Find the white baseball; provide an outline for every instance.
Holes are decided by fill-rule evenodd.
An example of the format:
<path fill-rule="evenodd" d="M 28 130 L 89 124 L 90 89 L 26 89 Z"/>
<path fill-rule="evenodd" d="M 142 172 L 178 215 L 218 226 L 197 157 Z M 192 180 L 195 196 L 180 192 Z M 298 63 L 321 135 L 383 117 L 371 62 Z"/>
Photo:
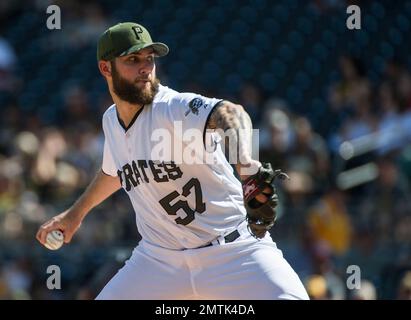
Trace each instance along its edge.
<path fill-rule="evenodd" d="M 47 234 L 46 239 L 45 247 L 51 250 L 56 250 L 60 248 L 63 245 L 64 241 L 64 237 L 63 233 L 59 230 L 53 230 Z"/>

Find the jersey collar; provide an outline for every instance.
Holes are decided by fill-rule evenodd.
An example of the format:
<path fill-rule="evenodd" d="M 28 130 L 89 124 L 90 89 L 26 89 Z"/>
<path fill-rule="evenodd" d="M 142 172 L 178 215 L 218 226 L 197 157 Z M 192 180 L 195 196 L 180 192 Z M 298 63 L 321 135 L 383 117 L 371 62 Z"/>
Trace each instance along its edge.
<path fill-rule="evenodd" d="M 124 123 L 120 118 L 116 107 L 116 113 L 117 119 L 120 125 L 124 130 L 126 132 L 131 128 L 141 112 L 142 112 L 145 106 L 144 104 L 135 114 L 128 126 L 126 127 Z"/>

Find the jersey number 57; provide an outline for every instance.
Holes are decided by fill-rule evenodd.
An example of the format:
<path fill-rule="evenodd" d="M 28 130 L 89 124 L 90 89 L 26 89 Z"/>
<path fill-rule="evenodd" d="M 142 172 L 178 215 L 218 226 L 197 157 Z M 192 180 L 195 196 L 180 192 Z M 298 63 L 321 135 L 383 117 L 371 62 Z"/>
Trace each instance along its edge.
<path fill-rule="evenodd" d="M 177 215 L 177 211 L 181 209 L 185 212 L 186 216 L 185 218 L 178 217 L 174 220 L 178 224 L 186 225 L 190 223 L 194 220 L 195 216 L 195 212 L 202 213 L 206 210 L 206 206 L 202 199 L 202 192 L 200 183 L 197 178 L 192 178 L 183 186 L 181 194 L 175 190 L 163 198 L 159 201 L 160 204 L 169 215 Z M 195 199 L 195 206 L 194 210 L 189 207 L 187 200 L 183 200 L 188 196 L 194 191 Z M 178 197 L 182 197 L 177 202 L 172 205 L 171 204 L 172 201 Z"/>

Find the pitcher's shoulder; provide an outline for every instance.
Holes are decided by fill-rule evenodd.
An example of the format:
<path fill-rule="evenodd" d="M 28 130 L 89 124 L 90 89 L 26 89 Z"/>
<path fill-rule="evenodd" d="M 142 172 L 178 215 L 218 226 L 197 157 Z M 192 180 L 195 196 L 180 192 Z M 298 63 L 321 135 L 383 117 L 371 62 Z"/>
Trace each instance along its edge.
<path fill-rule="evenodd" d="M 114 113 L 115 116 L 116 110 L 115 104 L 113 104 L 107 108 L 103 114 L 103 118 L 112 117 Z"/>
<path fill-rule="evenodd" d="M 160 85 L 157 93 L 153 101 L 153 106 L 161 105 L 165 106 L 164 105 L 168 104 L 172 101 L 174 97 L 178 96 L 181 93 L 177 91 L 166 86 Z"/>
<path fill-rule="evenodd" d="M 200 97 L 200 95 L 195 93 L 187 92 L 179 92 L 165 86 L 160 86 L 160 89 L 153 102 L 153 107 L 164 108 L 168 108 L 178 106 L 186 106 L 189 102 L 197 97 Z"/>
<path fill-rule="evenodd" d="M 103 113 L 102 120 L 103 124 L 108 122 L 116 118 L 116 109 L 115 104 L 112 104 L 111 106 L 107 108 L 105 112 Z"/>

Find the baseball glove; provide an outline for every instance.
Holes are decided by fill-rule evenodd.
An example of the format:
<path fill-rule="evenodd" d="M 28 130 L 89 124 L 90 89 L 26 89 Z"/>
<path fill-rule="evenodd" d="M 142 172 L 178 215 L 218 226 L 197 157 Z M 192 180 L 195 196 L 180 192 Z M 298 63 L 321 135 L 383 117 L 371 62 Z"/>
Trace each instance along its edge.
<path fill-rule="evenodd" d="M 276 178 L 284 179 L 289 177 L 280 170 L 273 170 L 270 163 L 262 163 L 262 165 L 257 173 L 247 178 L 243 183 L 244 202 L 247 213 L 246 219 L 247 219 L 249 232 L 256 238 L 260 239 L 264 237 L 266 233 L 274 224 L 276 217 L 276 213 L 275 209 L 278 203 L 278 196 L 276 193 L 276 189 L 274 185 Z M 259 202 L 255 197 L 260 194 L 265 195 L 268 199 L 265 203 Z M 265 191 L 269 188 L 269 192 Z"/>

